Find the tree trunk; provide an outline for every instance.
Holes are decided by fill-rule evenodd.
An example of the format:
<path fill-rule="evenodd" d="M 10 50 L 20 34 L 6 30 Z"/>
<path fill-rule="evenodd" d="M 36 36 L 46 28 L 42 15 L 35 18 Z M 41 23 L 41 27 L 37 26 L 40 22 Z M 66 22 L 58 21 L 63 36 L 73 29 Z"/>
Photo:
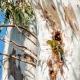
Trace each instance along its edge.
<path fill-rule="evenodd" d="M 35 45 L 21 33 L 20 34 L 19 30 L 16 29 L 18 28 L 10 27 L 8 29 L 7 27 L 7 32 L 5 38 L 5 43 L 4 54 L 8 54 L 6 55 L 10 54 L 10 56 L 5 56 L 2 58 L 4 59 L 3 62 L 3 69 L 2 80 L 34 80 L 35 74 L 35 67 L 34 67 L 31 65 L 24 62 L 29 61 L 30 63 L 30 61 L 34 63 L 35 60 L 33 59 L 36 58 L 29 50 L 23 48 L 18 46 L 13 43 L 15 41 L 16 44 L 27 47 L 28 48 L 35 53 L 37 53 L 37 49 L 36 45 Z M 25 33 L 28 38 L 29 38 L 36 43 L 36 39 L 27 32 L 24 30 L 23 29 L 23 33 Z M 36 28 L 32 25 L 31 24 L 29 29 L 31 32 L 36 34 Z M 32 60 L 31 56 L 33 56 L 34 57 Z M 9 57 L 11 56 L 15 56 L 13 57 Z M 21 28 L 20 30 L 22 31 Z M 19 61 L 22 60 L 24 61 Z M 30 56 L 28 55 L 32 55 Z"/>
<path fill-rule="evenodd" d="M 11 18 L 11 24 L 16 27 L 12 27 L 12 26 L 10 27 L 8 26 L 6 35 L 4 40 L 5 42 L 4 54 L 5 54 L 3 57 L 3 69 L 2 80 L 34 80 L 35 76 L 35 67 L 33 65 L 29 64 L 26 63 L 34 63 L 35 66 L 36 60 L 36 56 L 35 56 L 37 52 L 36 39 L 35 37 L 31 35 L 32 33 L 36 35 L 36 27 L 33 23 L 35 22 L 32 22 L 32 24 L 30 24 L 29 29 L 31 32 L 31 34 L 27 32 L 26 31 L 26 30 L 22 28 L 23 29 L 21 29 L 14 25 L 14 19 L 12 20 Z M 18 0 L 13 0 L 14 2 L 14 6 L 18 6 L 15 4 L 18 4 L 16 3 L 20 1 Z M 10 2 L 10 0 L 7 1 Z M 34 52 L 35 54 L 35 55 L 33 54 Z M 29 0 L 25 0 L 27 1 Z"/>
<path fill-rule="evenodd" d="M 80 16 L 79 14 L 80 10 L 80 4 L 79 0 L 74 1 L 74 0 L 69 1 L 69 0 L 39 0 L 32 0 L 32 5 L 36 16 L 37 26 L 38 43 L 39 47 L 38 52 L 38 59 L 36 69 L 36 75 L 35 80 L 79 80 L 80 78 L 80 65 L 79 61 L 80 53 L 80 47 L 79 42 L 80 44 L 80 22 L 79 24 Z M 60 46 L 59 44 L 60 49 L 62 49 L 62 53 L 64 60 L 65 61 L 63 61 L 58 52 L 54 51 L 47 42 L 49 40 L 56 40 L 60 42 Z"/>
<path fill-rule="evenodd" d="M 21 45 L 23 45 L 29 48 L 35 52 L 36 53 L 37 53 L 37 59 L 36 69 L 34 68 L 32 68 L 32 66 L 19 61 L 20 60 L 16 60 L 13 58 L 9 58 L 3 66 L 3 76 L 2 80 L 33 80 L 31 79 L 38 80 L 80 80 L 80 62 L 79 64 L 80 58 L 79 60 L 80 54 L 80 44 L 79 46 L 80 40 L 80 24 L 79 22 L 80 18 L 79 14 L 80 10 L 80 1 L 78 0 L 70 0 L 72 1 L 66 0 L 32 0 L 32 6 L 35 13 L 37 25 L 38 46 L 38 53 L 36 52 L 37 48 L 30 42 L 27 41 L 30 41 L 23 37 L 23 35 L 18 32 L 15 28 L 8 28 L 7 34 L 6 35 L 6 39 L 13 40 L 17 43 Z M 11 48 L 10 44 L 5 43 L 5 47 L 4 52 L 6 54 L 10 53 L 12 55 L 20 53 L 23 56 L 19 57 L 20 55 L 16 56 L 20 59 L 22 59 L 27 58 L 26 60 L 27 62 L 28 60 L 34 62 L 34 60 L 28 55 L 28 59 L 27 57 L 26 55 L 24 56 L 24 54 L 27 53 L 32 54 L 32 53 L 26 50 L 25 53 L 20 51 L 16 49 L 13 45 Z M 32 71 L 32 73 L 30 74 L 26 74 L 29 73 L 25 71 L 26 67 L 28 67 L 26 68 Z M 36 40 L 32 38 L 34 42 Z M 49 43 L 49 41 L 51 42 L 53 43 Z M 31 56 L 35 57 L 34 55 Z M 55 46 L 52 45 L 55 44 Z M 33 36 L 28 36 L 31 37 Z M 57 43 L 54 42 L 56 41 Z M 5 56 L 4 59 L 6 58 Z"/>

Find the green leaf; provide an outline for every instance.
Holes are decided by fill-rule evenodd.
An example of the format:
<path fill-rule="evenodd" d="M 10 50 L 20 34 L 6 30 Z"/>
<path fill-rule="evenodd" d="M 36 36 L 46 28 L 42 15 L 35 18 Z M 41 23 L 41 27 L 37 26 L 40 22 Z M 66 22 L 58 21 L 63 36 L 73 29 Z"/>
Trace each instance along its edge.
<path fill-rule="evenodd" d="M 0 26 L 0 34 L 2 30 L 2 29 Z"/>
<path fill-rule="evenodd" d="M 4 23 L 7 23 L 11 17 L 12 12 L 10 12 L 12 11 L 7 8 L 6 12 L 5 17 Z"/>
<path fill-rule="evenodd" d="M 0 5 L 1 7 L 2 0 L 0 0 Z"/>
<path fill-rule="evenodd" d="M 23 12 L 20 11 L 22 10 L 16 9 L 15 13 L 14 14 L 14 20 L 15 24 L 19 24 L 22 25 L 24 20 L 24 16 Z"/>
<path fill-rule="evenodd" d="M 20 4 L 15 7 L 14 4 L 14 0 L 11 0 L 9 3 L 8 0 L 0 0 L 0 5 L 1 3 L 2 8 L 5 12 L 6 16 L 5 14 L 5 18 L 4 23 L 6 23 L 11 19 L 13 19 L 13 23 L 16 24 L 26 27 L 28 27 L 30 25 L 30 21 L 29 20 L 35 21 L 35 20 L 34 17 L 35 19 L 34 15 L 31 5 L 31 4 L 30 0 L 26 3 L 25 0 L 20 0 L 19 3 Z M 24 5 L 23 6 L 23 4 L 24 4 Z M 23 9 L 22 10 L 22 8 L 23 8 Z"/>
<path fill-rule="evenodd" d="M 25 13 L 31 18 L 32 18 L 34 14 L 33 13 L 32 8 L 25 7 Z"/>
<path fill-rule="evenodd" d="M 20 0 L 22 2 L 25 0 Z"/>

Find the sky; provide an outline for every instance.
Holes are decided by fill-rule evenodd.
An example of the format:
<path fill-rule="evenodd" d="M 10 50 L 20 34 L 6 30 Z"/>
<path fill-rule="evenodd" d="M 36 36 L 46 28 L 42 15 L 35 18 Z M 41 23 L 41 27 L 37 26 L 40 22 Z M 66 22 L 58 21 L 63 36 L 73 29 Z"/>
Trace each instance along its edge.
<path fill-rule="evenodd" d="M 2 24 L 4 20 L 5 14 L 3 12 L 2 14 L 0 10 L 0 24 Z M 2 31 L 0 33 L 0 38 L 5 36 L 6 32 L 6 27 L 2 28 Z M 4 42 L 2 41 L 0 41 L 0 53 L 3 53 L 4 47 Z M 0 61 L 0 80 L 1 80 L 2 74 L 2 62 Z M 4 57 L 0 56 L 0 60 L 3 60 L 1 59 Z"/>
<path fill-rule="evenodd" d="M 0 41 L 0 53 L 3 53 L 4 47 L 4 42 L 2 41 Z M 0 38 L 4 36 L 6 33 L 6 28 L 3 28 L 0 34 Z M 2 72 L 2 67 L 0 67 L 0 80 L 1 80 Z M 2 56 L 0 56 L 0 60 L 2 60 Z M 2 66 L 2 63 L 0 61 L 0 66 Z"/>

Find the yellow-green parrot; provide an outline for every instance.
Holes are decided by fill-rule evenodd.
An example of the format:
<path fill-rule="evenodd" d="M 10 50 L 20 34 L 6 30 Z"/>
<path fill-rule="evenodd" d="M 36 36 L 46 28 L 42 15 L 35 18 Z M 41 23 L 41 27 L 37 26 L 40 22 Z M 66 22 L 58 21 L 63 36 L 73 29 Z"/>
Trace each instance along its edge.
<path fill-rule="evenodd" d="M 50 45 L 52 49 L 56 48 L 56 46 L 60 44 L 60 42 L 56 40 L 48 40 L 47 43 L 48 44 Z"/>
<path fill-rule="evenodd" d="M 60 58 L 63 62 L 63 56 L 62 58 L 63 52 L 63 51 L 60 47 L 60 42 L 56 40 L 48 40 L 47 43 L 48 44 L 50 45 L 52 49 L 56 49 L 56 51 L 60 54 Z"/>
<path fill-rule="evenodd" d="M 64 62 L 64 63 L 66 66 L 68 68 L 66 64 L 63 56 L 63 51 L 61 47 L 60 46 L 60 42 L 56 40 L 48 40 L 47 43 L 48 44 L 52 47 L 51 48 L 55 50 L 59 53 L 61 61 Z M 70 69 L 68 69 L 68 70 L 69 70 Z"/>

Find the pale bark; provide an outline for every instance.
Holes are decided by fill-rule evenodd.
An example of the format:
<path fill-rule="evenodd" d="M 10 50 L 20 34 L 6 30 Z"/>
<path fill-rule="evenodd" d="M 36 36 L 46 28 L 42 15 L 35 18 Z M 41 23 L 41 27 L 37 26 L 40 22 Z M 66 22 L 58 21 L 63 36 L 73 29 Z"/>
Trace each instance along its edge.
<path fill-rule="evenodd" d="M 28 50 L 26 49 L 28 48 L 35 53 L 37 53 L 37 46 L 35 45 L 23 35 L 21 35 L 23 34 L 19 32 L 17 28 L 13 27 L 14 28 L 10 27 L 8 29 L 7 27 L 7 32 L 5 38 L 5 43 L 4 54 L 7 54 L 7 57 L 6 55 L 2 57 L 4 58 L 2 59 L 8 60 L 6 61 L 7 62 L 3 61 L 3 71 L 2 80 L 34 80 L 35 74 L 35 67 L 31 65 L 26 63 L 26 62 L 30 61 L 34 63 L 35 65 L 35 60 L 33 62 L 31 58 L 29 58 L 31 57 L 26 54 L 28 54 L 34 57 L 34 59 L 36 59 L 36 56 Z M 21 30 L 20 28 L 21 32 L 23 30 L 23 31 L 26 35 L 26 36 L 36 43 L 36 39 L 35 37 L 30 35 L 29 33 L 24 30 L 23 29 Z M 36 33 L 36 30 L 34 26 L 32 25 L 31 25 L 29 30 L 33 33 Z M 13 57 L 9 58 L 8 56 L 9 52 L 12 56 L 13 54 Z M 16 54 L 21 54 L 20 60 L 19 61 L 19 56 L 17 55 Z M 16 44 L 22 45 L 20 47 Z M 16 43 L 15 45 L 13 41 L 17 42 Z M 10 42 L 9 42 L 10 40 L 14 40 Z M 16 56 L 15 58 L 14 53 Z"/>
<path fill-rule="evenodd" d="M 27 80 L 34 80 L 32 79 L 34 75 L 35 80 L 80 80 L 80 62 L 79 64 L 80 58 L 80 26 L 79 20 L 80 22 L 80 14 L 79 16 L 80 10 L 80 1 L 78 0 L 44 0 L 32 0 L 32 6 L 35 13 L 37 26 L 38 45 L 38 49 L 37 60 L 36 69 L 32 68 L 31 67 L 33 73 L 27 75 L 26 69 L 27 69 L 31 66 L 27 64 L 25 65 L 24 63 L 20 62 L 21 71 L 22 71 L 21 73 L 26 76 L 26 75 L 28 76 L 24 79 Z M 54 39 L 54 36 L 57 31 L 59 31 L 61 35 L 60 37 L 61 39 L 61 46 L 63 50 L 63 57 L 64 55 L 66 65 L 60 65 L 60 62 L 56 62 L 58 61 L 56 58 L 56 57 L 49 44 L 47 44 L 47 41 L 50 40 Z M 22 45 L 26 46 L 37 53 L 36 48 L 37 47 L 32 47 L 35 45 L 30 42 L 30 41 L 25 39 L 20 32 L 16 31 L 16 29 L 11 32 L 12 29 L 10 28 L 8 28 L 7 38 L 11 40 L 11 39 L 15 41 L 19 44 Z M 18 53 L 18 52 L 17 48 L 14 47 L 10 47 L 6 42 L 4 51 L 5 53 L 7 52 L 12 53 L 13 48 L 17 51 L 15 52 Z M 7 80 L 8 80 L 8 77 L 5 79 L 6 75 L 9 74 L 8 71 L 4 71 L 6 69 L 3 69 L 4 74 L 2 80 Z M 11 74 L 9 80 L 14 80 L 15 80 L 13 76 Z M 3 68 L 8 68 L 8 64 L 10 64 L 6 62 L 6 63 Z M 16 65 L 18 68 L 19 61 L 16 61 L 17 64 Z M 29 60 L 31 61 L 33 60 L 28 58 L 25 60 Z M 20 77 L 16 79 L 19 80 L 22 78 Z M 23 67 L 21 66 L 26 66 L 24 70 L 24 68 L 25 67 L 21 68 Z M 31 53 L 28 51 L 24 51 L 29 53 Z M 20 74 L 16 75 L 18 76 L 22 75 Z M 35 70 L 36 76 L 34 73 Z M 14 31 L 16 32 L 14 35 Z M 31 39 L 35 41 L 33 38 Z M 50 67 L 50 63 L 52 64 Z M 62 71 L 61 73 L 61 69 L 63 69 Z M 30 77 L 31 75 L 31 78 L 27 78 Z M 31 35 L 30 37 L 32 37 Z M 23 60 L 23 57 L 22 58 Z M 50 72 L 51 71 L 53 72 Z"/>
<path fill-rule="evenodd" d="M 38 54 L 38 60 L 36 70 L 36 76 L 35 80 L 56 80 L 54 79 L 59 80 L 79 80 L 80 78 L 80 62 L 79 64 L 80 57 L 79 59 L 80 55 L 80 27 L 79 27 L 80 25 L 79 20 L 80 22 L 80 17 L 79 12 L 80 14 L 80 7 L 79 9 L 80 3 L 79 5 L 80 1 L 78 0 L 73 1 L 75 0 L 68 1 L 70 0 L 34 0 L 34 1 L 32 0 L 32 3 L 34 11 L 36 16 L 37 26 L 37 32 L 39 45 Z M 63 54 L 66 60 L 65 62 L 66 62 L 67 67 L 65 67 L 65 65 L 62 66 L 63 70 L 63 74 L 61 76 L 60 70 L 58 66 L 54 61 L 55 58 L 52 57 L 54 57 L 49 45 L 47 44 L 46 43 L 47 40 L 52 40 L 53 36 L 54 38 L 54 34 L 52 34 L 52 32 L 54 33 L 59 30 L 62 35 L 61 40 L 62 38 L 63 48 L 64 53 Z M 47 61 L 52 61 L 53 63 L 52 67 L 51 67 L 47 65 Z M 54 70 L 52 74 L 49 74 L 49 70 L 51 69 Z M 57 70 L 56 76 L 55 78 L 55 73 Z"/>
<path fill-rule="evenodd" d="M 6 26 L 9 28 L 7 28 L 7 32 L 4 40 L 5 42 L 4 53 L 3 60 L 4 58 L 3 63 L 3 67 L 2 80 L 34 80 L 35 76 L 35 72 L 36 54 L 34 53 L 37 53 L 36 39 L 37 41 L 35 34 L 36 36 L 36 26 L 35 26 L 32 24 L 30 24 L 29 29 L 31 31 L 26 30 L 28 29 L 23 28 L 23 25 L 22 27 L 17 25 L 14 25 L 14 20 L 12 19 L 9 20 L 11 21 L 10 25 Z M 20 0 L 13 0 L 14 2 L 14 6 L 17 6 L 17 2 Z M 12 2 L 12 0 L 8 0 L 8 2 Z M 25 0 L 27 1 L 29 0 Z M 34 65 L 31 65 L 32 64 Z"/>

